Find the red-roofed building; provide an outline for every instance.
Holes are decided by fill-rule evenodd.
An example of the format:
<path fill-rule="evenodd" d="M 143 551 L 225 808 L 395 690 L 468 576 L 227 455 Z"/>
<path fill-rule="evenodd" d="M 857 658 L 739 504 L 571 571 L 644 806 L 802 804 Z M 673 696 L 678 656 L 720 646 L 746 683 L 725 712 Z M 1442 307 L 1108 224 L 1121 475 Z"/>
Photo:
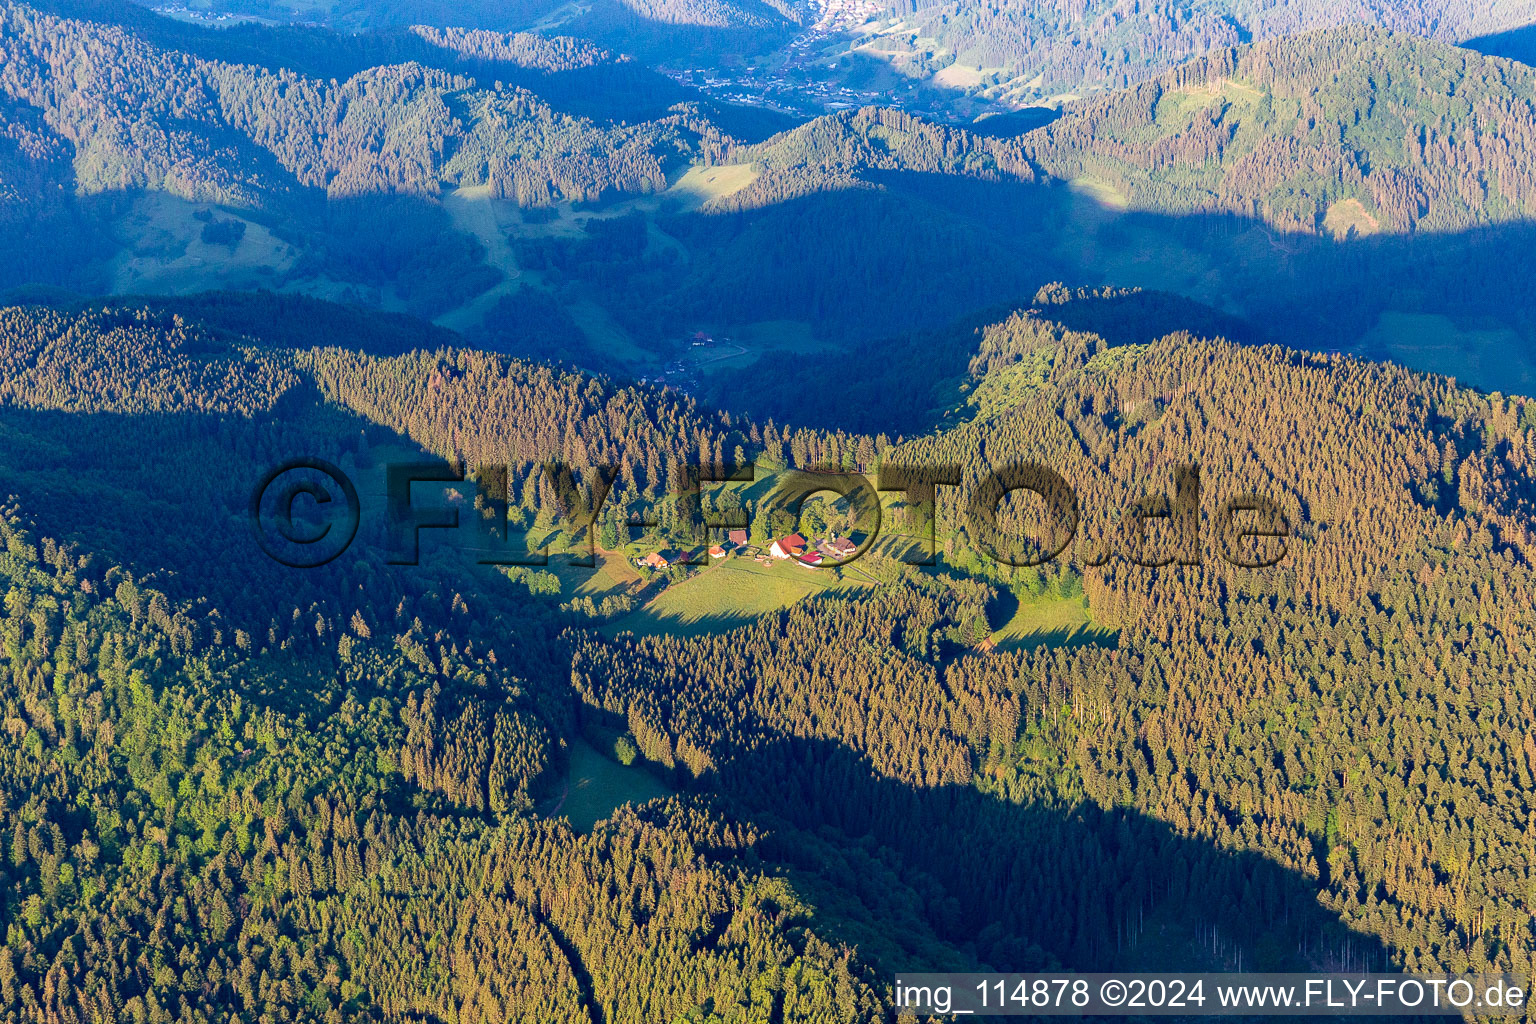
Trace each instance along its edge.
<path fill-rule="evenodd" d="M 774 541 L 770 549 L 770 553 L 774 558 L 783 560 L 799 556 L 805 547 L 806 541 L 800 534 L 795 533 Z"/>

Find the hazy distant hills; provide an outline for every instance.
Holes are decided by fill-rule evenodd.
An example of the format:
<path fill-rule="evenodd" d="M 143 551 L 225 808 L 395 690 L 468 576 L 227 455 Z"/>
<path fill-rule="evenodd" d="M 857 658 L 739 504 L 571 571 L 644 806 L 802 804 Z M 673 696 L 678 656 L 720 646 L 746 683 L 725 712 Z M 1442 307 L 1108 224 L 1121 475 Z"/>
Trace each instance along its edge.
<path fill-rule="evenodd" d="M 365 194 L 436 195 L 442 183 L 488 186 L 509 196 L 536 178 L 545 201 L 595 199 L 606 191 L 648 191 L 659 186 L 665 158 L 653 149 L 686 154 L 670 137 L 709 135 L 716 120 L 754 132 L 783 120 L 725 111 L 706 103 L 677 108 L 678 100 L 699 98 L 608 50 L 577 38 L 423 27 L 382 36 L 345 37 L 317 30 L 213 31 L 182 26 L 158 17 L 116 19 L 129 4 L 4 5 L 0 4 L 0 123 L 18 158 L 40 164 L 68 157 L 77 194 L 149 189 L 238 208 L 271 208 L 308 189 L 333 198 Z M 82 17 L 59 16 L 46 6 L 78 7 Z M 530 178 L 518 165 L 526 160 L 543 166 Z M 570 107 L 591 110 L 596 118 L 565 113 Z"/>
<path fill-rule="evenodd" d="M 1073 105 L 1060 120 L 1026 137 L 1026 149 L 1041 168 L 1059 178 L 1091 177 L 1132 207 L 1177 212 L 1226 212 L 1257 216 L 1287 230 L 1369 233 L 1451 229 L 1526 217 L 1536 201 L 1536 70 L 1410 35 L 1353 27 L 1219 51 L 1140 86 Z"/>
<path fill-rule="evenodd" d="M 239 0 L 230 3 L 144 4 L 158 9 L 182 8 L 189 11 L 228 12 L 259 19 L 325 24 L 349 30 L 391 28 L 417 24 L 460 25 L 506 31 L 524 28 L 543 22 L 559 22 L 596 28 L 617 26 L 626 18 L 680 26 L 763 29 L 787 24 L 794 15 L 791 6 L 783 0 L 610 0 L 580 7 L 549 0 L 387 0 L 378 3 L 361 0 L 321 0 L 317 3 L 288 0 Z"/>
<path fill-rule="evenodd" d="M 142 5 L 188 20 L 225 25 L 244 20 L 270 25 L 319 24 L 345 32 L 392 30 L 417 25 L 476 28 L 501 32 L 530 31 L 592 38 L 605 45 L 658 58 L 693 53 L 708 56 L 768 51 L 783 43 L 802 20 L 804 13 L 788 0 L 596 0 L 579 4 L 556 0 L 385 0 L 323 0 L 317 3 L 286 0 L 191 0 L 156 0 Z"/>
<path fill-rule="evenodd" d="M 107 225 L 120 221 L 145 195 L 213 205 L 257 219 L 246 227 L 274 232 L 264 266 L 312 265 L 311 274 L 382 280 L 397 278 L 405 263 L 378 255 L 377 249 L 404 255 L 424 245 L 438 263 L 474 288 L 472 242 L 456 237 L 439 207 L 412 201 L 438 195 L 443 184 L 478 186 L 532 205 L 592 199 L 612 190 L 647 191 L 662 186 L 677 151 L 660 147 L 679 130 L 677 117 L 642 125 L 602 122 L 556 112 L 545 100 L 500 78 L 531 66 L 534 74 L 617 75 L 606 85 L 586 79 L 590 93 L 624 95 L 617 109 L 632 109 L 628 70 L 585 44 L 456 33 L 427 33 L 415 38 L 437 67 L 415 59 L 364 68 L 343 78 L 313 76 L 277 66 L 204 57 L 191 44 L 184 50 L 150 41 L 162 27 L 144 31 L 48 14 L 8 3 L 0 11 L 0 192 L 10 209 L 27 208 L 29 222 L 64 209 Z M 166 219 L 156 210 L 126 244 L 163 251 Z M 187 259 L 239 274 L 240 261 L 214 253 Z M 492 70 L 483 86 L 461 70 L 467 57 Z M 20 280 L 49 277 L 25 267 L 30 254 L 21 252 Z M 379 217 L 367 197 L 393 204 L 393 216 Z M 89 252 L 70 253 L 71 264 L 89 263 Z M 337 54 L 320 54 L 319 63 L 340 62 Z M 8 279 L 19 266 L 7 260 Z"/>
<path fill-rule="evenodd" d="M 1536 21 L 1536 0 L 1430 0 L 1418 4 L 1384 0 L 1225 0 L 1191 5 L 1178 0 L 1007 0 L 885 0 L 865 5 L 767 0 L 602 0 L 580 4 L 548 0 L 445 2 L 441 0 L 393 0 L 389 2 L 269 0 L 138 0 L 147 6 L 189 19 L 253 19 L 268 23 L 318 23 L 349 31 L 397 28 L 417 24 L 586 36 L 657 63 L 701 62 L 725 83 L 797 83 L 815 93 L 818 81 L 939 107 L 964 94 L 1011 104 L 1066 100 L 1088 92 L 1125 88 L 1187 61 L 1231 46 L 1355 24 L 1457 43 L 1475 39 L 1485 52 L 1520 57 L 1531 49 L 1517 32 Z M 759 72 L 739 78 L 744 58 Z"/>
<path fill-rule="evenodd" d="M 1220 50 L 1142 85 L 1070 104 L 1058 120 L 1013 139 L 991 138 L 888 110 L 864 109 L 817 119 L 733 155 L 781 178 L 795 171 L 804 183 L 823 178 L 832 186 L 846 178 L 893 170 L 1027 182 L 1063 182 L 1081 188 L 1113 208 L 1173 214 L 1231 214 L 1252 217 L 1280 230 L 1343 236 L 1453 230 L 1524 218 L 1536 209 L 1536 69 L 1419 37 L 1356 26 Z"/>
<path fill-rule="evenodd" d="M 1057 121 L 1014 138 L 988 138 L 890 110 L 864 109 L 821 118 L 731 154 L 761 172 L 751 185 L 721 203 L 775 219 L 781 203 L 806 194 L 847 195 L 852 184 L 927 205 L 931 215 L 962 222 L 975 250 L 951 257 L 991 271 L 1001 245 L 1011 266 L 1080 281 L 1136 285 L 1180 293 L 1254 322 L 1276 338 L 1328 349 L 1352 347 L 1450 373 L 1490 388 L 1524 390 L 1536 383 L 1531 321 L 1518 282 L 1531 271 L 1532 142 L 1536 137 L 1536 73 L 1526 66 L 1418 37 L 1355 26 L 1223 50 L 1134 88 L 1072 103 Z M 934 293 L 925 310 L 948 310 L 946 291 Z"/>
<path fill-rule="evenodd" d="M 1526 66 L 1409 34 L 1355 26 L 1221 49 L 1135 87 L 1071 102 L 1055 122 L 1013 137 L 981 134 L 893 109 L 866 107 L 804 122 L 710 104 L 607 47 L 570 37 L 423 28 L 349 37 L 314 28 L 207 30 L 123 4 L 51 4 L 101 18 L 62 17 L 14 2 L 0 7 L 0 214 L 6 221 L 0 284 L 58 284 L 88 293 L 182 293 L 234 286 L 296 292 L 419 315 L 527 354 L 647 377 L 662 371 L 673 341 L 705 324 L 762 332 L 757 357 L 834 350 L 949 324 L 1029 297 L 1044 281 L 1156 288 L 1264 325 L 1277 340 L 1392 355 L 1499 389 L 1536 385 L 1536 326 L 1513 297 L 1531 259 L 1525 223 L 1536 205 L 1536 73 Z M 750 358 L 711 369 L 709 393 L 724 404 L 766 402 Z"/>
<path fill-rule="evenodd" d="M 1421 3 L 1400 3 L 1387 0 L 1313 0 L 1229 0 L 1193 5 L 1173 0 L 1079 0 L 1066 4 L 1037 0 L 1004 2 L 893 0 L 888 9 L 903 21 L 893 35 L 907 34 L 913 42 L 946 53 L 955 64 L 977 68 L 985 78 L 1019 99 L 1127 86 L 1151 74 L 1214 50 L 1248 42 L 1357 23 L 1456 42 L 1536 22 L 1536 5 L 1527 0 L 1431 0 Z"/>

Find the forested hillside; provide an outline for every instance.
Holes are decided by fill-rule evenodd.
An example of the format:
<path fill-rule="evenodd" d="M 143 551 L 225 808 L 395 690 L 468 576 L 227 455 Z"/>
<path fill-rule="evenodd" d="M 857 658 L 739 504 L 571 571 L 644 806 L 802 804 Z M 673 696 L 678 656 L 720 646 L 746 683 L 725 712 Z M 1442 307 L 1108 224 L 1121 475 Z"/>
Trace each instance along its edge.
<path fill-rule="evenodd" d="M 26 1022 L 892 1024 L 892 973 L 915 969 L 1536 971 L 1536 399 L 1536 69 L 1452 44 L 1536 21 L 1532 2 L 1313 2 L 806 5 L 770 0 L 208 2 L 159 14 L 125 0 L 0 0 L 0 853 L 0 1019 Z M 908 56 L 948 92 L 1055 98 L 1060 116 L 1026 130 L 946 122 L 844 81 Z M 895 472 L 942 487 L 789 500 L 781 485 Z M 992 475 L 1021 463 L 1049 467 L 1073 494 L 1070 524 Z M 729 105 L 754 75 L 817 94 L 827 117 Z M 276 529 L 348 541 L 311 569 L 269 556 Z M 354 488 L 263 490 L 292 459 Z M 215 29 L 199 22 L 230 9 L 263 21 Z M 701 470 L 751 465 L 755 477 L 700 481 Z"/>
<path fill-rule="evenodd" d="M 727 322 L 783 317 L 795 306 L 778 300 L 781 277 L 807 317 L 855 346 L 876 334 L 894 338 L 914 326 L 931 330 L 1024 299 L 1043 278 L 1136 285 L 1185 295 L 1246 320 L 1274 340 L 1387 355 L 1505 391 L 1531 387 L 1532 322 L 1516 296 L 1529 271 L 1529 219 L 1536 193 L 1528 179 L 1536 83 L 1529 67 L 1410 36 L 1352 27 L 1225 50 L 1127 91 L 1068 105 L 1061 119 L 1015 138 L 987 137 L 889 109 L 866 108 L 818 119 L 756 144 L 729 146 L 713 159 L 727 165 L 749 164 L 756 175 L 747 185 L 663 227 L 697 256 L 685 270 L 685 308 Z M 1446 317 L 1472 350 L 1465 358 L 1401 334 L 1396 318 Z M 606 300 L 641 321 L 668 322 L 650 277 Z M 1503 354 L 1484 353 L 1475 330 L 1499 332 Z M 796 261 L 775 256 L 790 237 L 808 240 Z M 818 229 L 828 223 L 846 229 L 827 239 Z M 878 268 L 873 289 L 857 268 Z M 644 275 L 629 258 L 620 272 Z"/>
<path fill-rule="evenodd" d="M 52 1022 L 106 1016 L 145 1021 L 281 1018 L 308 1021 L 422 1019 L 619 1021 L 670 1018 L 697 1005 L 735 1013 L 782 1012 L 784 1020 L 870 1019 L 879 1003 L 845 953 L 805 930 L 806 909 L 785 886 L 736 861 L 758 838 L 687 803 L 653 807 L 586 838 L 518 811 L 548 738 L 501 671 L 452 641 L 410 661 L 407 638 L 370 641 L 360 627 L 302 650 L 243 652 L 220 636 L 216 622 L 178 610 L 113 567 L 89 566 L 6 523 L 8 737 L 4 756 L 6 941 L 0 952 L 0 999 L 10 1020 Z M 253 683 L 324 679 L 324 701 L 297 715 L 284 714 L 249 696 Z"/>
<path fill-rule="evenodd" d="M 236 207 L 277 207 L 305 189 L 318 190 L 332 198 L 379 192 L 435 195 L 444 177 L 465 184 L 485 184 L 497 172 L 469 154 L 463 168 L 444 167 L 451 141 L 497 149 L 508 162 L 522 155 L 504 134 L 509 119 L 554 137 L 589 130 L 515 88 L 476 90 L 473 80 L 415 62 L 369 68 L 339 83 L 250 65 L 204 60 L 189 53 L 158 48 L 117 27 L 57 18 L 16 3 L 4 9 L 5 91 L 12 100 L 39 109 L 51 129 L 74 148 L 75 188 L 83 194 L 147 187 Z M 590 137 L 562 140 L 565 150 L 589 150 L 606 162 L 627 139 L 592 125 Z M 440 36 L 447 50 L 503 59 L 493 40 L 462 36 Z M 625 185 L 607 177 L 595 187 L 575 186 L 575 199 Z M 549 163 L 540 174 L 561 192 L 560 169 Z M 537 133 L 531 140 L 536 157 L 552 147 Z"/>
<path fill-rule="evenodd" d="M 1383 365 L 1172 335 L 1149 344 L 1112 345 L 1092 332 L 1055 330 L 1030 313 L 989 331 L 973 364 L 978 397 L 1008 387 L 1008 402 L 979 405 L 971 423 L 887 451 L 881 463 L 962 466 L 962 484 L 939 510 L 937 531 L 949 573 L 974 573 L 1027 599 L 1049 580 L 1035 570 L 995 571 L 963 504 L 990 468 L 1028 459 L 1061 471 L 1077 493 L 1083 520 L 1070 556 L 1095 619 L 1119 630 L 1115 644 L 978 654 L 972 645 L 987 634 L 986 597 L 971 584 L 907 580 L 868 598 L 828 596 L 724 637 L 591 639 L 576 648 L 576 682 L 592 714 L 628 728 L 646 757 L 711 782 L 762 819 L 876 835 L 899 872 L 935 886 L 937 932 L 950 938 L 983 934 L 977 954 L 1000 962 L 1102 964 L 1149 919 L 1201 913 L 1263 965 L 1296 953 L 1343 962 L 1348 947 L 1314 922 L 1281 919 L 1297 902 L 1278 879 L 1184 863 L 1137 823 L 1105 817 L 1089 851 L 1055 835 L 1025 838 L 1043 807 L 1126 807 L 1224 851 L 1258 853 L 1314 886 L 1322 906 L 1412 969 L 1529 969 L 1533 952 L 1526 843 L 1536 763 L 1522 723 L 1530 719 L 1531 574 L 1532 408 L 1526 399 L 1491 398 Z M 1121 518 L 1149 493 L 1172 495 L 1174 465 L 1198 463 L 1205 497 L 1195 545 L 1183 526 L 1136 538 Z M 1260 553 L 1233 540 L 1218 510 L 1240 494 L 1266 495 L 1286 521 L 1285 558 L 1276 570 L 1236 568 Z M 1003 514 L 1007 536 L 1040 536 L 1050 525 L 1018 505 Z M 1184 879 L 1203 871 L 1198 907 L 1186 902 Z M 777 783 L 786 774 L 799 779 L 788 802 Z M 1192 561 L 1146 570 L 1127 561 Z M 1011 870 L 1023 848 L 1033 871 Z"/>
<path fill-rule="evenodd" d="M 554 0 L 467 0 L 386 0 L 382 2 L 335 0 L 302 4 L 284 0 L 218 0 L 201 9 L 279 22 L 321 23 L 342 31 L 377 30 L 412 26 L 461 27 L 507 32 L 558 26 L 561 32 L 598 40 L 609 46 L 654 56 L 696 53 L 708 58 L 769 51 L 787 39 L 806 12 L 788 0 L 602 0 L 573 9 Z"/>
<path fill-rule="evenodd" d="M 1227 47 L 1141 86 L 1067 106 L 1061 118 L 1016 139 L 988 138 L 888 110 L 867 109 L 824 118 L 729 155 L 761 166 L 768 175 L 732 201 L 746 203 L 792 171 L 808 181 L 901 171 L 1020 181 L 1091 181 L 1129 208 L 1177 215 L 1223 213 L 1257 217 L 1280 230 L 1366 234 L 1455 229 L 1528 217 L 1536 191 L 1529 180 L 1530 140 L 1536 133 L 1536 72 L 1524 65 L 1431 41 L 1367 28 L 1348 28 L 1274 40 L 1248 47 Z"/>
<path fill-rule="evenodd" d="M 1092 0 L 1065 5 L 1026 0 L 989 6 L 968 0 L 892 0 L 885 9 L 903 19 L 900 31 L 952 62 L 983 69 L 982 85 L 999 84 L 1013 99 L 1024 100 L 1123 88 L 1180 63 L 1238 44 L 1279 38 L 1356 23 L 1455 43 L 1530 24 L 1536 17 L 1536 9 L 1526 0 L 1511 3 L 1442 1 L 1408 4 L 1372 0 L 1281 2 L 1274 0 L 1231 0 L 1194 6 L 1167 2 L 1129 4 Z"/>
<path fill-rule="evenodd" d="M 395 0 L 377 5 L 352 2 L 295 3 L 286 0 L 208 0 L 191 6 L 200 12 L 258 18 L 279 23 L 318 21 L 343 30 L 383 29 L 420 24 L 509 31 L 557 29 L 674 66 L 685 60 L 703 63 L 716 73 L 729 74 L 745 59 L 807 70 L 806 56 L 789 37 L 823 17 L 812 33 L 817 70 L 836 81 L 836 58 L 875 65 L 884 62 L 930 79 L 930 89 L 917 97 L 942 104 L 945 92 L 973 92 L 1016 104 L 1128 87 L 1177 65 L 1224 48 L 1357 23 L 1458 44 L 1472 39 L 1500 54 L 1499 36 L 1536 22 L 1536 8 L 1527 0 L 1438 0 L 1409 4 L 1375 0 L 1280 2 L 1276 0 L 1231 0 L 1195 5 L 1166 2 L 1130 4 L 1108 0 L 1087 0 L 1065 5 L 1029 0 L 987 5 L 968 0 L 885 0 L 850 20 L 799 2 L 606 1 L 574 10 L 549 0 L 449 5 L 429 0 Z M 968 73 L 944 75 L 946 68 Z"/>
<path fill-rule="evenodd" d="M 1255 215 L 1283 230 L 1357 232 L 1453 231 L 1484 223 L 1527 218 L 1532 210 L 1531 146 L 1536 134 L 1536 73 L 1530 67 L 1407 36 L 1352 28 L 1274 40 L 1250 48 L 1223 50 L 1133 90 L 1076 105 L 1062 119 L 1028 137 L 1030 155 L 1059 178 L 1092 177 L 1121 193 L 1132 207 L 1177 213 L 1214 212 Z"/>
<path fill-rule="evenodd" d="M 722 1019 L 882 1019 L 884 972 L 906 964 L 1094 967 L 1180 964 L 1529 970 L 1530 866 L 1524 855 L 1536 758 L 1523 742 L 1533 599 L 1529 405 L 1380 364 L 1173 333 L 1134 337 L 1126 325 L 1177 320 L 1178 304 L 1132 294 L 1056 290 L 955 349 L 966 410 L 941 431 L 906 443 L 757 424 L 660 391 L 438 346 L 440 334 L 383 321 L 377 353 L 341 335 L 357 314 L 256 297 L 5 314 L 4 460 L 19 504 L 8 516 L 7 697 L 6 941 L 0 993 L 18 1019 L 65 1020 L 110 1006 L 141 1020 L 203 1020 L 209 1004 L 305 1019 L 536 1019 L 556 1004 L 573 1020 Z M 866 568 L 880 579 L 810 598 L 735 630 L 644 637 L 497 572 L 440 556 L 396 567 L 369 531 L 343 560 L 307 573 L 264 562 L 238 520 L 255 473 L 297 449 L 359 472 L 412 453 L 520 466 L 510 500 L 530 522 L 559 518 L 530 462 L 621 463 L 620 513 L 667 505 L 670 463 L 756 458 L 802 466 L 959 463 L 969 489 L 989 463 L 1032 457 L 1058 468 L 1078 489 L 1085 521 L 1069 566 L 1000 572 L 956 502 L 940 502 L 940 566 L 919 572 L 883 547 Z M 681 795 L 618 814 L 585 837 L 557 819 L 571 749 L 615 740 Z M 1137 543 L 1118 518 L 1186 461 L 1199 462 L 1205 493 L 1198 566 L 1131 568 L 1125 544 L 1173 544 L 1162 530 Z M 1083 601 L 1102 631 L 1090 643 L 995 647 L 997 618 L 1044 595 Z M 1288 520 L 1287 556 L 1276 570 L 1243 569 L 1217 511 L 1227 498 L 1256 491 Z M 894 510 L 896 531 L 921 529 L 923 510 Z M 1034 521 L 1009 505 L 1010 532 Z"/>
<path fill-rule="evenodd" d="M 1533 77 L 1527 67 L 1411 36 L 1353 27 L 1223 50 L 1127 91 L 1072 103 L 1056 122 L 1016 137 L 983 135 L 888 108 L 860 108 L 775 132 L 784 120 L 683 99 L 681 87 L 652 88 L 639 63 L 573 38 L 429 28 L 347 38 L 312 29 L 200 29 L 141 13 L 97 23 L 12 3 L 5 7 L 0 214 L 11 225 L 0 283 L 40 282 L 84 292 L 186 292 L 233 286 L 300 292 L 434 318 L 481 344 L 638 377 L 657 377 L 683 337 L 706 325 L 725 335 L 753 325 L 787 325 L 820 351 L 845 355 L 862 345 L 981 318 L 1026 300 L 1043 280 L 1137 286 L 1183 295 L 1249 321 L 1271 339 L 1390 356 L 1504 391 L 1536 382 L 1536 325 L 1513 298 L 1528 271 Z M 721 366 L 694 387 L 721 404 L 770 409 L 744 381 L 787 352 L 770 344 L 748 350 L 748 373 Z M 1470 355 L 1420 343 L 1421 324 L 1448 317 Z M 1515 349 L 1514 360 L 1486 355 L 1494 343 Z"/>
<path fill-rule="evenodd" d="M 372 543 L 332 574 L 273 578 L 231 507 L 243 505 L 252 467 L 298 448 L 333 455 L 347 433 L 333 417 L 291 399 L 303 386 L 289 354 L 143 309 L 72 314 L 5 309 L 0 334 L 10 372 L 1 410 L 8 480 L 70 548 L 25 529 L 20 508 L 6 509 L 7 667 L 4 829 L 5 945 L 0 951 L 0 997 L 8 1019 L 61 1022 L 106 1014 L 139 1021 L 228 1019 L 395 1020 L 450 1015 L 462 1020 L 548 1020 L 636 1021 L 698 1013 L 780 1015 L 786 1020 L 874 1019 L 881 999 L 852 953 L 809 930 L 811 908 L 752 854 L 763 835 L 690 798 L 623 815 L 589 837 L 530 812 L 558 789 L 573 722 L 560 671 L 550 668 L 561 618 L 485 577 L 388 567 Z M 28 462 L 32 445 L 48 445 L 70 469 L 57 473 Z M 241 317 L 251 331 L 282 317 L 252 302 Z M 112 494 L 109 530 L 90 527 L 102 493 Z M 83 543 L 127 550 L 132 569 L 90 551 Z M 375 602 L 380 585 L 395 592 L 386 607 Z M 179 500 L 197 480 L 198 500 Z"/>
<path fill-rule="evenodd" d="M 59 224 L 86 242 L 67 264 L 19 243 L 3 274 L 6 281 L 48 280 L 79 287 L 111 257 L 117 225 L 136 196 L 147 192 L 239 211 L 300 254 L 290 276 L 317 275 L 394 289 L 412 311 L 438 313 L 489 287 L 498 275 L 479 266 L 483 255 L 472 240 L 456 232 L 436 200 L 446 181 L 538 206 L 660 188 L 695 137 L 676 115 L 634 126 L 568 115 L 500 75 L 534 65 L 540 74 L 616 71 L 608 86 L 622 90 L 628 79 L 588 46 L 485 34 L 422 32 L 402 55 L 386 44 L 374 56 L 403 62 L 362 66 L 340 79 L 198 55 L 201 38 L 162 40 L 191 49 L 166 48 L 148 40 L 167 33 L 58 17 L 9 2 L 0 11 L 0 78 L 6 145 L 0 153 L 7 221 Z M 231 55 L 262 59 L 271 42 L 257 36 L 250 47 L 226 46 Z M 347 66 L 345 55 L 314 55 L 318 68 Z M 632 106 L 616 100 L 610 113 Z"/>

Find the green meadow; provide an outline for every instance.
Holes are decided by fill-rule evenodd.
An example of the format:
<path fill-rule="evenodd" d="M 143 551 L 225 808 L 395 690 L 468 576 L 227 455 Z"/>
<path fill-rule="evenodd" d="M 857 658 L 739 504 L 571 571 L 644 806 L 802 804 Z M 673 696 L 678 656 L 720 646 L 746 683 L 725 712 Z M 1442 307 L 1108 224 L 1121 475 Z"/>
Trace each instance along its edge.
<path fill-rule="evenodd" d="M 775 562 L 768 567 L 745 555 L 732 555 L 663 590 L 653 601 L 607 627 L 610 633 L 631 632 L 641 635 L 696 635 L 727 630 L 749 623 L 757 617 L 780 610 L 816 593 L 859 585 L 841 580 L 837 570 L 811 569 L 792 562 Z"/>
<path fill-rule="evenodd" d="M 567 817 L 575 829 L 585 833 L 624 805 L 672 795 L 672 791 L 637 762 L 628 767 L 599 751 L 584 739 L 576 738 L 569 746 L 569 767 L 565 790 L 550 813 Z"/>

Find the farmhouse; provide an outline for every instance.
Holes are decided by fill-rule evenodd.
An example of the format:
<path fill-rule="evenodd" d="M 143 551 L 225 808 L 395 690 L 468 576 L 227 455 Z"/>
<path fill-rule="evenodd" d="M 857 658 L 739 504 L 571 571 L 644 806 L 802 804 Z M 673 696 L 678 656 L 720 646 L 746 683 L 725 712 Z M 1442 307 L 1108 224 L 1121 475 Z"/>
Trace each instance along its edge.
<path fill-rule="evenodd" d="M 833 537 L 819 546 L 823 554 L 835 560 L 842 561 L 851 557 L 857 552 L 857 545 L 848 538 L 837 538 Z"/>
<path fill-rule="evenodd" d="M 670 564 L 667 558 L 659 552 L 652 552 L 639 560 L 639 564 L 658 570 L 665 570 Z"/>
<path fill-rule="evenodd" d="M 807 568 L 814 568 L 819 567 L 823 559 L 821 555 L 815 552 L 808 552 L 799 556 L 797 564 Z"/>
<path fill-rule="evenodd" d="M 712 546 L 708 550 L 708 554 L 711 559 L 716 559 L 723 558 L 726 553 L 725 549 L 721 546 L 717 544 Z"/>
<path fill-rule="evenodd" d="M 806 542 L 804 537 L 796 532 L 785 537 L 775 540 L 769 550 L 773 558 L 783 560 L 797 557 L 804 549 Z"/>
<path fill-rule="evenodd" d="M 731 529 L 728 534 L 727 539 L 733 546 L 742 547 L 748 543 L 748 532 L 744 529 Z"/>

